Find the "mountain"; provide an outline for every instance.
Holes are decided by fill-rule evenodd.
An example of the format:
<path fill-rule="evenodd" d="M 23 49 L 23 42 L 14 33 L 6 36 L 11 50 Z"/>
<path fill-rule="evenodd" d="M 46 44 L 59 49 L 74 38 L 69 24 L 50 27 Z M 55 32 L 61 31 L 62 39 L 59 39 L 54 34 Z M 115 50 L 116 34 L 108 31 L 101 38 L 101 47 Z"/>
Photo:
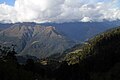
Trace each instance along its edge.
<path fill-rule="evenodd" d="M 59 61 L 47 59 L 41 59 L 34 62 L 33 57 L 31 58 L 33 59 L 28 59 L 24 65 L 22 63 L 22 65 L 17 62 L 15 54 L 16 52 L 11 49 L 6 50 L 4 47 L 0 47 L 1 54 L 0 57 L 0 74 L 2 74 L 2 77 L 0 77 L 0 80 L 24 80 L 36 80 L 34 79 L 43 80 L 86 80 L 119 80 L 120 78 L 120 27 L 118 27 L 116 28 L 110 29 L 105 32 L 99 34 L 92 38 L 87 41 L 81 46 L 81 44 L 75 46 L 67 51 L 68 53 L 63 61 Z M 47 30 L 47 33 L 51 28 L 51 27 L 44 27 L 44 30 Z M 52 29 L 56 31 L 54 27 L 52 27 Z M 32 27 L 34 33 L 34 27 L 36 26 Z M 25 30 L 27 29 L 29 27 L 25 27 Z M 21 33 L 24 32 L 24 30 L 22 30 Z M 14 30 L 10 31 L 13 32 L 14 32 Z M 6 30 L 7 29 L 3 30 L 6 31 Z M 22 59 L 24 59 L 23 56 Z M 43 26 L 38 26 L 41 27 Z"/>
<path fill-rule="evenodd" d="M 116 20 L 118 21 L 114 21 L 94 22 L 78 22 L 60 23 L 45 23 L 41 24 L 32 22 L 14 23 L 0 23 L 0 44 L 8 46 L 14 43 L 14 44 L 18 45 L 16 47 L 16 51 L 21 54 L 18 55 L 26 55 L 35 56 L 40 58 L 44 57 L 48 57 L 50 56 L 52 57 L 56 55 L 57 56 L 61 55 L 62 52 L 67 49 L 72 47 L 73 44 L 78 43 L 82 44 L 90 38 L 94 37 L 96 35 L 105 31 L 106 30 L 114 27 L 120 25 L 120 21 Z M 54 54 L 54 53 L 58 53 L 59 55 Z M 63 53 L 66 54 L 66 53 L 67 52 Z M 53 26 L 55 27 L 52 27 Z"/>
<path fill-rule="evenodd" d="M 8 28 L 14 24 L 11 23 L 0 23 L 0 31 L 4 30 L 4 29 Z"/>
<path fill-rule="evenodd" d="M 115 57 L 117 54 L 117 56 L 119 55 L 118 51 L 119 53 L 119 49 L 120 45 L 119 47 L 120 33 L 120 27 L 116 27 L 118 28 L 113 28 L 106 31 L 100 34 L 99 34 L 85 42 L 84 43 L 82 46 L 77 45 L 75 45 L 75 47 L 71 48 L 68 53 L 66 57 L 66 59 L 70 60 L 69 57 L 70 57 L 72 62 L 72 58 L 71 56 L 73 56 L 75 60 L 77 57 L 77 60 L 79 56 L 81 60 L 82 59 L 83 59 L 87 57 L 92 56 L 99 54 L 100 54 L 100 56 L 104 55 L 104 56 L 109 54 L 110 56 L 110 53 L 114 55 L 115 53 Z M 76 46 L 78 47 L 76 48 L 75 48 Z M 76 58 L 74 56 L 75 54 Z M 71 49 L 71 53 L 70 51 Z M 73 62 L 75 62 L 74 60 Z"/>
<path fill-rule="evenodd" d="M 4 29 L 5 27 L 5 30 L 7 25 L 7 28 L 11 26 L 11 25 L 20 24 L 18 25 L 33 26 L 37 25 L 48 26 L 54 26 L 56 30 L 68 37 L 70 39 L 76 42 L 82 42 L 86 41 L 90 38 L 94 37 L 94 36 L 107 30 L 108 29 L 115 27 L 120 25 L 120 21 L 118 20 L 114 21 L 110 21 L 96 22 L 76 22 L 60 23 L 39 23 L 29 22 L 17 23 L 11 24 L 3 23 L 5 24 L 1 23 L 0 24 L 0 30 L 1 28 Z"/>
<path fill-rule="evenodd" d="M 96 22 L 75 22 L 61 23 L 45 23 L 40 25 L 49 26 L 55 26 L 57 30 L 61 31 L 61 33 L 63 33 L 68 37 L 73 40 L 77 42 L 82 42 L 86 41 L 90 38 L 94 37 L 96 35 L 105 31 L 109 29 L 120 25 L 120 21 L 118 20 L 114 21 L 110 21 Z"/>
<path fill-rule="evenodd" d="M 74 66 L 78 64 L 80 69 L 83 70 L 84 76 L 86 76 L 86 74 L 89 79 L 84 79 L 87 80 L 119 80 L 120 74 L 120 27 L 116 27 L 118 28 L 115 28 L 108 30 L 105 32 L 96 36 L 95 37 L 90 39 L 86 42 L 85 43 L 82 47 L 80 47 L 66 55 L 65 59 L 69 65 L 74 65 Z M 76 70 L 75 68 L 78 68 L 78 67 L 74 67 L 74 69 Z"/>
<path fill-rule="evenodd" d="M 27 24 L 22 24 L 16 23 L 18 24 L 15 24 L 8 28 L 1 31 L 0 34 L 0 44 L 5 46 L 9 46 L 13 44 L 17 45 L 16 46 L 16 51 L 21 54 L 19 54 L 20 56 L 27 55 L 34 56 L 38 58 L 44 58 L 49 56 L 53 54 L 60 53 L 61 53 L 66 49 L 71 47 L 74 43 L 73 41 L 72 43 L 72 41 L 68 39 L 63 35 L 56 31 L 55 27 L 50 26 L 44 27 L 46 26 L 34 25 L 25 23 Z"/>

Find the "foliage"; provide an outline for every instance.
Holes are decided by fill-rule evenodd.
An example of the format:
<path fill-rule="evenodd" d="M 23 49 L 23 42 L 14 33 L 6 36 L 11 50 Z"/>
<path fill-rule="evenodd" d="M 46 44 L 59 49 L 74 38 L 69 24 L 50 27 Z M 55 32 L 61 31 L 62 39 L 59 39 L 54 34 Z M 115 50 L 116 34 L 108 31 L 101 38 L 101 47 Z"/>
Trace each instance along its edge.
<path fill-rule="evenodd" d="M 104 33 L 100 34 L 86 42 L 83 46 L 76 50 L 68 54 L 65 59 L 67 62 L 67 63 L 72 65 L 76 63 L 80 64 L 80 66 L 84 66 L 85 67 L 82 69 L 87 69 L 84 71 L 88 72 L 91 80 L 119 80 L 120 75 L 119 75 L 120 70 L 118 66 L 119 66 L 120 60 L 120 32 L 120 28 L 118 28 L 120 27 L 109 30 Z M 77 51 L 79 52 L 76 52 Z"/>
<path fill-rule="evenodd" d="M 120 36 L 120 28 L 117 28 L 110 30 L 95 37 L 84 43 L 84 45 L 75 47 L 73 47 L 74 49 L 69 50 L 68 53 L 65 58 L 64 61 L 61 62 L 54 59 L 53 60 L 49 58 L 36 61 L 32 60 L 33 59 L 28 59 L 25 64 L 19 64 L 17 61 L 15 54 L 16 54 L 15 50 L 7 47 L 0 47 L 0 77 L 1 75 L 0 80 L 119 80 L 120 78 Z"/>

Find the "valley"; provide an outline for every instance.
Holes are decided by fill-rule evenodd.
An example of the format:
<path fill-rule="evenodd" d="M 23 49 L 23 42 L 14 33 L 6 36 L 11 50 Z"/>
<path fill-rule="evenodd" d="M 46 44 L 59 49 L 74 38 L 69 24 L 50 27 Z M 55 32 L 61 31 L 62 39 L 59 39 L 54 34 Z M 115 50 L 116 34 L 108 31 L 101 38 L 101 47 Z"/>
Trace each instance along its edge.
<path fill-rule="evenodd" d="M 77 44 L 85 44 L 83 43 L 96 35 L 101 33 L 108 29 L 115 27 L 113 26 L 117 26 L 120 25 L 115 23 L 119 23 L 119 21 L 115 21 L 111 22 L 107 21 L 105 22 L 92 22 L 94 23 L 88 22 L 89 23 L 80 22 L 62 23 L 47 23 L 41 24 L 30 22 L 17 23 L 13 24 L 1 23 L 0 26 L 1 31 L 0 32 L 0 44 L 4 46 L 11 46 L 12 44 L 16 45 L 16 52 L 19 53 L 18 56 L 28 56 L 26 55 L 33 57 L 31 56 L 38 58 L 46 58 L 55 55 L 59 56 L 63 54 L 64 56 L 64 51 L 66 51 L 66 49 L 70 49 L 72 47 Z"/>
<path fill-rule="evenodd" d="M 11 48 L 0 46 L 0 56 L 1 54 L 0 61 L 0 65 L 1 63 L 0 70 L 0 75 L 3 71 L 5 73 L 1 75 L 4 76 L 0 78 L 1 80 L 5 79 L 6 80 L 9 78 L 11 80 L 27 80 L 25 79 L 34 80 L 36 79 L 41 80 L 82 80 L 106 80 L 119 80 L 120 74 L 120 68 L 119 70 L 120 64 L 120 58 L 119 60 L 120 54 L 119 55 L 120 51 L 120 27 L 115 27 L 117 28 L 110 29 L 90 39 L 83 44 L 79 44 L 69 49 L 67 49 L 61 57 L 55 59 L 51 57 L 51 58 L 33 60 L 32 57 L 29 56 L 29 57 L 24 64 L 18 63 L 18 62 L 15 55 L 16 53 L 14 47 L 9 47 Z M 8 75 L 9 73 L 9 77 Z"/>

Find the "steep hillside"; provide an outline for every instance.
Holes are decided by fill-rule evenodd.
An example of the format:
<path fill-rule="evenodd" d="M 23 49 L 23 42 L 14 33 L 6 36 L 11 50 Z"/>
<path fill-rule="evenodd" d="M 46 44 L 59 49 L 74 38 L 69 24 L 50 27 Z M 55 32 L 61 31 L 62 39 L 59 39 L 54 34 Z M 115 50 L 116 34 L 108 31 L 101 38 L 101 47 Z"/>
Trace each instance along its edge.
<path fill-rule="evenodd" d="M 1 52 L 0 59 L 0 75 L 1 73 L 2 77 L 0 77 L 1 80 L 5 79 L 6 80 L 10 79 L 11 80 L 22 80 L 28 80 L 30 77 L 30 80 L 36 80 L 34 79 L 43 80 L 119 80 L 120 78 L 120 27 L 119 27 L 107 31 L 95 37 L 84 43 L 84 45 L 77 45 L 71 49 L 69 49 L 66 52 L 70 53 L 68 54 L 67 54 L 64 61 L 59 61 L 52 59 L 53 60 L 47 59 L 41 59 L 34 62 L 34 60 L 30 59 L 28 59 L 24 65 L 22 64 L 17 63 L 16 57 L 15 55 L 16 53 L 12 47 L 8 48 L 3 46 L 0 47 L 0 54 Z M 44 33 L 47 30 L 48 33 L 50 29 L 55 29 L 52 27 L 46 27 Z"/>
<path fill-rule="evenodd" d="M 109 54 L 108 50 L 109 51 L 112 52 L 113 51 L 114 53 L 114 50 L 117 54 L 117 49 L 119 52 L 119 44 L 120 40 L 119 42 L 120 38 L 119 40 L 120 36 L 120 28 L 118 27 L 119 28 L 114 28 L 109 30 L 105 32 L 90 39 L 86 42 L 84 42 L 83 46 L 80 46 L 79 49 L 76 49 L 68 54 L 68 55 L 71 54 L 69 55 L 75 54 L 79 54 L 81 59 L 86 58 L 86 57 L 98 54 L 102 53 L 100 54 L 104 54 L 108 53 Z M 103 52 L 104 51 L 106 52 Z"/>
<path fill-rule="evenodd" d="M 80 66 L 84 66 L 85 73 L 86 72 L 88 72 L 90 79 L 91 80 L 119 80 L 120 74 L 119 63 L 120 65 L 120 27 L 117 27 L 119 28 L 115 28 L 107 31 L 106 32 L 96 36 L 97 37 L 95 37 L 91 39 L 87 42 L 81 47 L 80 47 L 74 51 L 73 51 L 68 54 L 67 54 L 65 59 L 68 63 L 70 65 L 79 64 Z"/>
<path fill-rule="evenodd" d="M 9 46 L 13 44 L 17 45 L 16 46 L 16 49 L 18 53 L 21 53 L 18 55 L 26 55 L 35 56 L 39 58 L 47 57 L 53 54 L 57 53 L 61 53 L 66 49 L 72 46 L 74 43 L 66 38 L 66 37 L 61 34 L 58 33 L 54 27 L 50 26 L 46 27 L 38 25 L 32 25 L 34 26 L 30 25 L 32 26 L 25 24 L 16 24 L 12 26 L 11 27 L 1 31 L 0 34 L 0 44 L 7 46 Z"/>

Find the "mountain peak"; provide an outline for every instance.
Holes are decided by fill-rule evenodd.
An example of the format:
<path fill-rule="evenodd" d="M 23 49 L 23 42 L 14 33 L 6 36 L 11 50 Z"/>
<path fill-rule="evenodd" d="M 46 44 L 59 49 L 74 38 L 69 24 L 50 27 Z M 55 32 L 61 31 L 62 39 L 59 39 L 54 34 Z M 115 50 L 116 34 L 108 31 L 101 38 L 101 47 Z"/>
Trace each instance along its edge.
<path fill-rule="evenodd" d="M 47 30 L 55 30 L 55 27 L 51 26 L 46 27 Z"/>
<path fill-rule="evenodd" d="M 17 52 L 19 52 L 21 56 L 26 55 L 35 56 L 39 58 L 49 57 L 50 56 L 56 53 L 61 53 L 66 49 L 72 46 L 74 44 L 64 36 L 58 32 L 55 28 L 56 27 L 48 26 L 43 26 L 39 25 L 31 26 L 27 26 L 23 24 L 22 25 L 20 24 L 16 24 L 0 32 L 0 43 L 4 42 L 8 43 L 10 43 L 6 45 L 16 44 L 17 46 Z"/>

